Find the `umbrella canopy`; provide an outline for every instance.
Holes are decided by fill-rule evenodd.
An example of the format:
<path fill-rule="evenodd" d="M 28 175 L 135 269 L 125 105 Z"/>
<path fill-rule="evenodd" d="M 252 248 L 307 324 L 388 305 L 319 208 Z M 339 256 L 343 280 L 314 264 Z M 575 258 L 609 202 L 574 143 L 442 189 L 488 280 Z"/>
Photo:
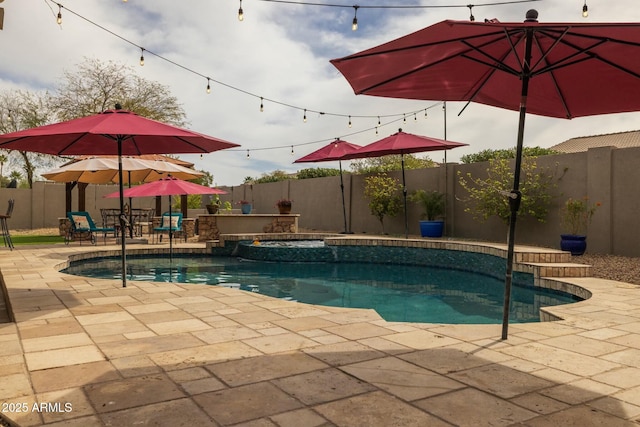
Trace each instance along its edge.
<path fill-rule="evenodd" d="M 339 161 L 340 179 L 340 183 L 342 199 L 344 226 L 344 234 L 349 233 L 347 222 L 346 208 L 343 175 L 341 161 L 343 157 L 356 151 L 363 147 L 338 139 L 325 146 L 313 152 L 294 161 L 294 163 L 310 162 Z"/>
<path fill-rule="evenodd" d="M 432 151 L 447 150 L 469 144 L 454 142 L 423 136 L 406 133 L 400 129 L 397 133 L 367 145 L 358 150 L 344 156 L 343 159 L 350 159 L 372 157 L 378 157 L 388 155 L 401 155 L 401 160 L 403 187 L 404 214 L 405 222 L 405 237 L 408 237 L 407 189 L 406 185 L 404 161 L 404 154 Z"/>
<path fill-rule="evenodd" d="M 354 152 L 362 148 L 361 146 L 344 141 L 345 140 L 336 139 L 336 140 L 317 150 L 294 161 L 294 163 L 311 162 L 319 162 L 341 160 L 345 156 Z"/>
<path fill-rule="evenodd" d="M 156 181 L 140 185 L 124 190 L 124 197 L 128 197 L 132 198 L 137 197 L 169 196 L 169 212 L 171 216 L 171 201 L 170 197 L 176 195 L 205 194 L 226 194 L 226 192 L 219 189 L 208 187 L 182 180 L 170 176 Z M 173 233 L 170 227 L 169 234 L 170 258 L 172 257 Z M 120 192 L 115 192 L 103 196 L 106 198 L 113 198 L 120 197 Z"/>
<path fill-rule="evenodd" d="M 67 121 L 11 133 L 0 136 L 0 148 L 4 149 L 29 151 L 57 155 L 127 155 L 185 153 L 206 153 L 239 146 L 233 143 L 142 117 L 128 110 L 116 109 L 89 116 Z"/>
<path fill-rule="evenodd" d="M 432 151 L 448 150 L 454 148 L 469 145 L 464 143 L 455 142 L 424 136 L 407 133 L 400 130 L 396 133 L 365 146 L 356 151 L 345 155 L 342 159 L 351 159 L 369 157 L 378 157 L 388 155 L 399 154 L 403 155 L 413 153 Z"/>
<path fill-rule="evenodd" d="M 92 157 L 73 162 L 41 174 L 46 179 L 59 182 L 79 182 L 97 184 L 119 182 L 119 165 L 117 157 Z M 123 182 L 126 184 L 130 183 L 149 182 L 155 181 L 170 174 L 178 179 L 195 179 L 205 174 L 201 172 L 187 168 L 171 162 L 156 160 L 146 160 L 136 157 L 122 157 L 122 169 L 126 172 L 123 176 Z"/>
<path fill-rule="evenodd" d="M 526 112 L 551 117 L 572 118 L 599 114 L 640 111 L 640 90 L 637 79 L 640 74 L 640 62 L 636 60 L 640 47 L 640 23 L 537 23 L 537 12 L 522 23 L 444 21 L 376 47 L 342 58 L 331 61 L 348 80 L 355 93 L 386 97 L 428 100 L 470 101 L 516 111 L 520 110 L 523 77 L 529 77 Z M 525 62 L 525 54 L 532 59 Z"/>
<path fill-rule="evenodd" d="M 142 117 L 132 112 L 120 109 L 116 104 L 116 109 L 85 117 L 58 123 L 0 135 L 0 149 L 17 150 L 57 155 L 117 155 L 119 160 L 118 180 L 120 185 L 120 220 L 123 231 L 126 224 L 126 217 L 124 213 L 123 179 L 123 171 L 121 159 L 123 155 L 194 153 L 206 153 L 239 146 L 233 143 Z M 121 239 L 122 265 L 122 283 L 126 287 L 126 238 Z"/>
<path fill-rule="evenodd" d="M 156 181 L 129 188 L 124 190 L 124 197 L 128 197 L 132 198 L 139 197 L 170 196 L 179 195 L 206 194 L 227 194 L 226 191 L 215 188 L 205 186 L 186 181 L 170 176 L 171 177 L 162 178 Z M 114 192 L 103 196 L 106 198 L 115 198 L 120 196 L 120 192 Z"/>
<path fill-rule="evenodd" d="M 519 187 L 526 113 L 569 119 L 575 117 L 640 110 L 640 36 L 640 23 L 539 23 L 537 10 L 529 10 L 524 23 L 444 21 L 366 51 L 331 61 L 347 79 L 356 93 L 387 97 L 414 99 L 475 102 L 520 112 L 513 188 L 509 196 L 511 211 L 509 226 L 502 339 L 507 339 L 517 214 L 521 198 Z"/>

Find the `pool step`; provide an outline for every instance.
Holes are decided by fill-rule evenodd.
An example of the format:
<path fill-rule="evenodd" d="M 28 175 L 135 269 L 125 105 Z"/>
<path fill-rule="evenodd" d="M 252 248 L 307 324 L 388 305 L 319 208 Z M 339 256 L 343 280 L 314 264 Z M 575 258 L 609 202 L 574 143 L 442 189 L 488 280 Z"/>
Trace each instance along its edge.
<path fill-rule="evenodd" d="M 548 263 L 554 263 L 571 264 L 572 257 L 569 252 L 557 251 L 542 252 L 538 251 L 516 251 L 515 256 L 515 262 L 528 264 L 535 263 L 545 264 Z"/>
<path fill-rule="evenodd" d="M 541 263 L 527 262 L 526 264 L 533 267 L 536 270 L 534 274 L 535 277 L 545 278 L 576 277 L 591 277 L 591 266 L 589 265 L 572 263 Z"/>

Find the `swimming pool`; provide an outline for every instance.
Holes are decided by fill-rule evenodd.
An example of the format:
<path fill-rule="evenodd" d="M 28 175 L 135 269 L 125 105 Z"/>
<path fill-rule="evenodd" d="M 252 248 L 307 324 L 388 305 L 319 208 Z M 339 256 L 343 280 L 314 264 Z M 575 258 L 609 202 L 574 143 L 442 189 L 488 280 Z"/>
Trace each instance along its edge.
<path fill-rule="evenodd" d="M 226 286 L 279 298 L 317 305 L 375 309 L 386 321 L 462 324 L 497 324 L 502 322 L 503 281 L 494 276 L 455 269 L 423 266 L 357 262 L 315 263 L 249 261 L 233 257 L 174 256 L 173 261 L 160 257 L 129 257 L 127 275 L 130 280 L 189 283 Z M 540 320 L 539 311 L 541 307 L 575 302 L 582 299 L 566 293 L 533 287 L 533 279 L 530 274 L 522 274 L 514 281 L 510 322 L 536 322 Z M 71 263 L 64 273 L 101 278 L 120 278 L 120 257 L 95 259 Z"/>

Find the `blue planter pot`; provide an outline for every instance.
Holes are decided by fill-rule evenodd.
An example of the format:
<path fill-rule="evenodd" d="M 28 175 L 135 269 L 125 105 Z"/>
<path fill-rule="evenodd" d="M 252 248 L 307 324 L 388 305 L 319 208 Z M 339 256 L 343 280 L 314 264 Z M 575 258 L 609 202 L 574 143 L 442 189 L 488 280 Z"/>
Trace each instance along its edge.
<path fill-rule="evenodd" d="M 586 240 L 586 236 L 579 235 L 561 234 L 561 250 L 571 252 L 572 256 L 577 256 L 581 255 L 585 253 L 587 244 Z"/>
<path fill-rule="evenodd" d="M 252 205 L 250 204 L 242 204 L 241 206 L 241 210 L 242 214 L 250 214 L 252 209 Z"/>
<path fill-rule="evenodd" d="M 422 237 L 442 237 L 443 233 L 444 221 L 420 221 L 420 231 Z"/>

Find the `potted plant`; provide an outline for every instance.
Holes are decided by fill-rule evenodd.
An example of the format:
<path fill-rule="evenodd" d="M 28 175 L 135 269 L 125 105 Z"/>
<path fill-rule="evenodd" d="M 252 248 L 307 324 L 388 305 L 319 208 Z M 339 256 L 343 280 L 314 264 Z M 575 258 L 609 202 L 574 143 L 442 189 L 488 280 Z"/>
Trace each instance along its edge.
<path fill-rule="evenodd" d="M 291 212 L 292 206 L 292 200 L 284 198 L 277 201 L 276 205 L 278 209 L 280 214 L 288 214 Z"/>
<path fill-rule="evenodd" d="M 563 225 L 568 232 L 567 234 L 561 234 L 561 249 L 565 251 L 569 251 L 572 255 L 577 256 L 584 254 L 586 250 L 586 235 L 587 229 L 597 209 L 601 204 L 597 203 L 590 204 L 586 196 L 582 199 L 576 199 L 570 198 L 566 201 L 562 211 L 562 221 Z"/>
<path fill-rule="evenodd" d="M 443 216 L 445 208 L 445 198 L 444 194 L 436 191 L 426 191 L 421 189 L 415 191 L 409 196 L 409 200 L 420 205 L 423 209 L 422 218 L 420 222 L 421 237 L 442 237 L 443 232 L 444 222 L 441 218 Z"/>
<path fill-rule="evenodd" d="M 212 199 L 210 204 L 205 205 L 205 206 L 207 210 L 208 214 L 216 214 L 218 211 L 220 207 L 220 203 L 221 203 L 219 196 L 216 194 L 213 199 Z"/>
<path fill-rule="evenodd" d="M 240 200 L 238 203 L 240 206 L 242 214 L 250 214 L 252 209 L 252 205 L 249 201 L 245 200 Z"/>

